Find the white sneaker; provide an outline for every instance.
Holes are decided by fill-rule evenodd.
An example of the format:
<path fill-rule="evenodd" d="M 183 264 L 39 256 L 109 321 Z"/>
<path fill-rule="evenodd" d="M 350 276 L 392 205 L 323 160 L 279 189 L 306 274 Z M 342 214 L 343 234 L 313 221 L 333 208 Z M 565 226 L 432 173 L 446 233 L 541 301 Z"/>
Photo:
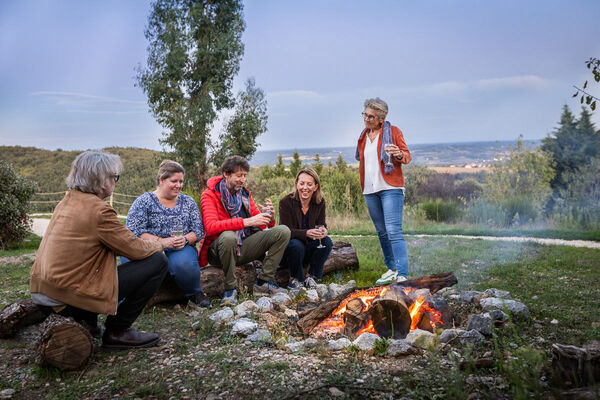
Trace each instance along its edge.
<path fill-rule="evenodd" d="M 396 281 L 398 275 L 397 271 L 389 270 L 387 270 L 376 282 L 377 285 L 383 285 L 391 283 Z"/>
<path fill-rule="evenodd" d="M 398 275 L 396 281 L 398 283 L 403 282 L 407 280 L 408 280 L 408 278 L 402 275 Z"/>

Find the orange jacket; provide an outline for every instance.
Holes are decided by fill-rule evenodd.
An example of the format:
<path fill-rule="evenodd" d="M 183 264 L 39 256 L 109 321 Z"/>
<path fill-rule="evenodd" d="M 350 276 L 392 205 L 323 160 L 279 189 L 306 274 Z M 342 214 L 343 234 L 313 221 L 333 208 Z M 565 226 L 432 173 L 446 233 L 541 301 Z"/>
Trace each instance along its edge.
<path fill-rule="evenodd" d="M 403 157 L 400 161 L 396 157 L 392 157 L 394 168 L 393 172 L 390 174 L 384 174 L 384 162 L 379 159 L 379 164 L 381 175 L 388 184 L 398 187 L 405 187 L 405 182 L 402 170 L 402 164 L 408 164 L 411 160 L 411 155 L 404 140 L 402 132 L 396 126 L 392 126 L 392 139 L 394 144 L 400 148 L 404 153 Z M 364 150 L 367 138 L 367 134 L 362 134 L 357 143 L 360 157 L 359 168 L 361 187 L 364 190 Z M 381 130 L 378 136 L 377 150 L 378 158 L 380 154 L 382 137 Z"/>

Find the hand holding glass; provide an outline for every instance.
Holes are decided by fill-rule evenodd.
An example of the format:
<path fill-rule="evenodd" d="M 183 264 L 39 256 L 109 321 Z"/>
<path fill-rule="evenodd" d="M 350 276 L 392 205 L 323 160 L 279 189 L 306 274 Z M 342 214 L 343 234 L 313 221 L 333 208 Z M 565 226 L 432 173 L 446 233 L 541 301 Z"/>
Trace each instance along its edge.
<path fill-rule="evenodd" d="M 321 233 L 322 236 L 324 234 L 324 230 L 325 226 L 323 225 L 317 225 L 316 224 L 315 229 L 318 229 Z M 324 247 L 326 246 L 322 245 L 321 238 L 319 238 L 319 245 L 315 248 L 326 248 Z"/>
<path fill-rule="evenodd" d="M 387 144 L 385 147 L 385 151 L 388 156 L 389 157 L 387 162 L 385 163 L 387 167 L 388 166 L 393 166 L 392 159 L 391 160 L 392 155 L 391 152 L 395 149 L 395 145 L 391 144 Z"/>
<path fill-rule="evenodd" d="M 266 207 L 262 207 L 262 213 L 271 216 L 273 214 L 271 210 L 270 209 Z M 267 224 L 264 230 L 270 230 L 270 229 Z"/>

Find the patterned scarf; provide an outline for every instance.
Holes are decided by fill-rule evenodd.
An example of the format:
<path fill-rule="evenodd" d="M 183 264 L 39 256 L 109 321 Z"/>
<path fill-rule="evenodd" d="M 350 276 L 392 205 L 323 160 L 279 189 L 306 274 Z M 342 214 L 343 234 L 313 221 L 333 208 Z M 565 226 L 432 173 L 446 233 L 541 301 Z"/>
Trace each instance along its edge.
<path fill-rule="evenodd" d="M 382 140 L 380 152 L 380 159 L 384 164 L 384 174 L 391 174 L 394 169 L 393 163 L 388 164 L 390 161 L 391 156 L 388 155 L 385 151 L 385 146 L 389 144 L 393 144 L 392 136 L 391 131 L 391 125 L 389 121 L 385 121 L 383 125 L 382 134 Z M 360 162 L 360 156 L 358 146 L 356 148 L 355 159 Z M 364 129 L 359 137 L 359 141 L 363 138 L 366 133 L 367 129 Z"/>
<path fill-rule="evenodd" d="M 246 192 L 244 188 L 232 195 L 226 186 L 225 179 L 222 179 L 214 188 L 221 194 L 221 201 L 226 210 L 231 218 L 239 217 L 239 215 L 243 202 L 243 196 L 242 192 Z M 244 228 L 236 231 L 237 243 L 237 255 L 240 256 L 241 254 L 242 239 L 249 235 Z"/>

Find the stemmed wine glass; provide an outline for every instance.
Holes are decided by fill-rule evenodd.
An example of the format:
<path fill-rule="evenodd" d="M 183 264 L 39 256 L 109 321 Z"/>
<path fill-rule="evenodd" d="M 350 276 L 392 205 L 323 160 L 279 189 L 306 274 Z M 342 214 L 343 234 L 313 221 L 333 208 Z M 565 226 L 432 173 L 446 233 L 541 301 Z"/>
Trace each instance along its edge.
<path fill-rule="evenodd" d="M 393 150 L 394 146 L 393 144 L 386 144 L 385 147 L 385 151 L 388 156 L 388 159 L 385 164 L 386 167 L 393 167 L 393 163 L 391 157 L 392 157 L 391 152 Z"/>
<path fill-rule="evenodd" d="M 325 226 L 323 225 L 315 225 L 315 229 L 317 229 L 321 231 L 321 233 L 324 233 L 324 230 Z M 325 248 L 324 244 L 323 246 L 321 240 L 322 239 L 319 239 L 319 245 L 315 248 Z"/>

